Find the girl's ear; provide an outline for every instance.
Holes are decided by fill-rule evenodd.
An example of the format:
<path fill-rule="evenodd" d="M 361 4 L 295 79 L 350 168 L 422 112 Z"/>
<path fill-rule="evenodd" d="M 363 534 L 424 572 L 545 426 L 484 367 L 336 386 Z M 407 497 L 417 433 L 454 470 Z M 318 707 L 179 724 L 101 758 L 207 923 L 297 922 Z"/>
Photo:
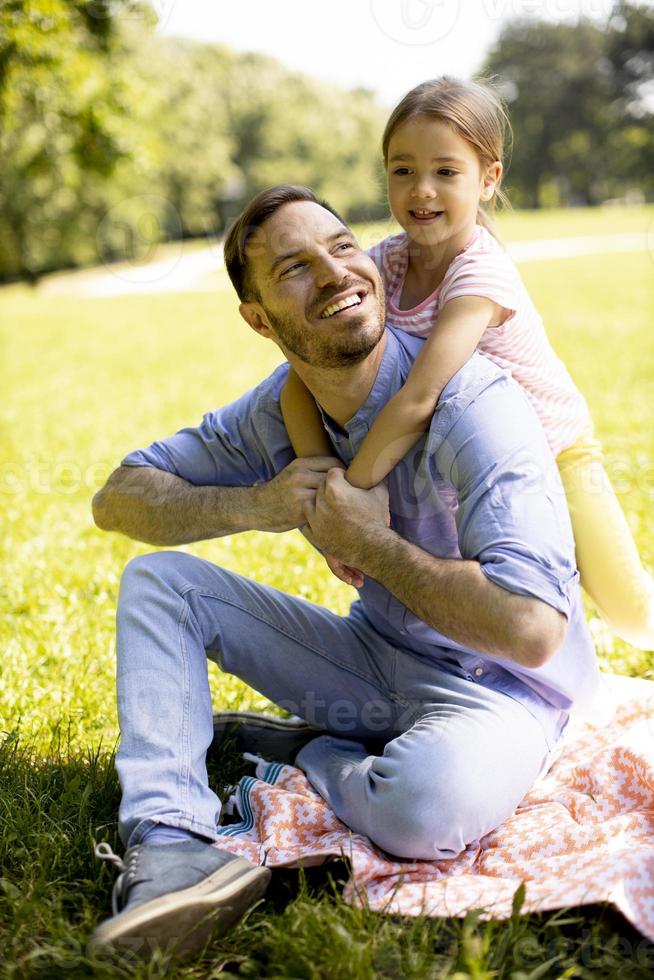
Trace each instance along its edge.
<path fill-rule="evenodd" d="M 485 170 L 482 175 L 481 201 L 489 201 L 495 193 L 502 176 L 503 171 L 503 167 L 500 161 L 493 161 Z"/>
<path fill-rule="evenodd" d="M 270 324 L 266 315 L 265 311 L 260 303 L 255 301 L 249 301 L 239 304 L 239 310 L 240 314 L 243 318 L 256 333 L 266 338 L 271 338 L 272 334 Z"/>

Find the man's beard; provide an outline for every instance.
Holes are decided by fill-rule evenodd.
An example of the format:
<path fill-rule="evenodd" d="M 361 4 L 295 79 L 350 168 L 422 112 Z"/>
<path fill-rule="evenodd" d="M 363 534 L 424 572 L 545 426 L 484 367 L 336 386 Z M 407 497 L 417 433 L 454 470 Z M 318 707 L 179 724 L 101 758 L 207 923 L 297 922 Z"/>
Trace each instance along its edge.
<path fill-rule="evenodd" d="M 385 327 L 385 307 L 381 301 L 378 321 L 372 321 L 367 329 L 360 329 L 356 323 L 352 322 L 352 329 L 333 336 L 312 333 L 310 329 L 299 327 L 293 318 L 266 311 L 270 323 L 285 349 L 299 358 L 306 364 L 316 368 L 342 368 L 360 363 L 374 350 L 383 335 Z"/>

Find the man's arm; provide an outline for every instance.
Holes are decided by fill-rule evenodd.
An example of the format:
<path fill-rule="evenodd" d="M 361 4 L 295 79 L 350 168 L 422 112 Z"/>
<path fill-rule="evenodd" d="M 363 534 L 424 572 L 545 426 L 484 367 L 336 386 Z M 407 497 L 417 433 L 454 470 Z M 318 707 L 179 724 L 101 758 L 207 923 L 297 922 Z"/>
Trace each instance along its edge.
<path fill-rule="evenodd" d="M 309 503 L 304 511 L 320 547 L 378 581 L 418 617 L 436 630 L 462 645 L 489 655 L 512 660 L 528 668 L 541 667 L 563 643 L 567 620 L 563 614 L 539 599 L 510 592 L 489 580 L 476 560 L 437 558 L 400 536 L 386 525 L 387 493 L 381 486 L 369 491 L 358 490 L 347 483 L 341 470 L 332 470 L 317 495 L 315 505 Z"/>
<path fill-rule="evenodd" d="M 93 515 L 96 525 L 103 530 L 120 532 L 136 540 L 157 546 L 174 546 L 248 530 L 283 531 L 305 524 L 304 506 L 311 501 L 329 469 L 340 464 L 334 457 L 315 457 L 310 459 L 294 460 L 270 481 L 252 486 L 197 486 L 174 474 L 149 466 L 120 466 L 110 476 L 105 485 L 93 498 Z"/>
<path fill-rule="evenodd" d="M 485 576 L 478 562 L 458 559 L 438 559 L 386 528 L 381 533 L 367 535 L 362 547 L 359 567 L 382 584 L 420 619 L 444 635 L 467 647 L 489 655 L 512 660 L 528 668 L 539 668 L 559 649 L 565 637 L 566 619 L 564 615 L 538 599 L 512 593 L 496 585 Z"/>

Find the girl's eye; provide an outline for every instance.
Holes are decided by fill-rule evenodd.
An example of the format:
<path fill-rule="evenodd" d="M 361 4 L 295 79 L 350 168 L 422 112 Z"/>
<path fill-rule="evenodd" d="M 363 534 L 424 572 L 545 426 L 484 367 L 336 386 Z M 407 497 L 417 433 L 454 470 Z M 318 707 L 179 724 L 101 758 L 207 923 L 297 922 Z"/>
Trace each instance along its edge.
<path fill-rule="evenodd" d="M 409 173 L 409 169 L 405 167 L 399 167 L 394 169 L 393 174 L 397 176 L 403 176 L 408 174 Z"/>
<path fill-rule="evenodd" d="M 447 177 L 455 176 L 457 172 L 449 168 L 442 168 L 437 172 L 441 175 Z"/>

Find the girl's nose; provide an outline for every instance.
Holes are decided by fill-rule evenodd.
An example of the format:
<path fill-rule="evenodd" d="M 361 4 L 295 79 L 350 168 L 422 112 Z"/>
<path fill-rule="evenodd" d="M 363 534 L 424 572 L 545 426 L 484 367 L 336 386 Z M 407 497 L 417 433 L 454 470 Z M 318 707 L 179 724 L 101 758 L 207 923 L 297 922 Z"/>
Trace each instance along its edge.
<path fill-rule="evenodd" d="M 428 199 L 433 200 L 436 196 L 436 191 L 431 181 L 427 178 L 420 179 L 418 178 L 413 185 L 411 192 L 413 197 L 418 197 L 424 199 Z"/>

